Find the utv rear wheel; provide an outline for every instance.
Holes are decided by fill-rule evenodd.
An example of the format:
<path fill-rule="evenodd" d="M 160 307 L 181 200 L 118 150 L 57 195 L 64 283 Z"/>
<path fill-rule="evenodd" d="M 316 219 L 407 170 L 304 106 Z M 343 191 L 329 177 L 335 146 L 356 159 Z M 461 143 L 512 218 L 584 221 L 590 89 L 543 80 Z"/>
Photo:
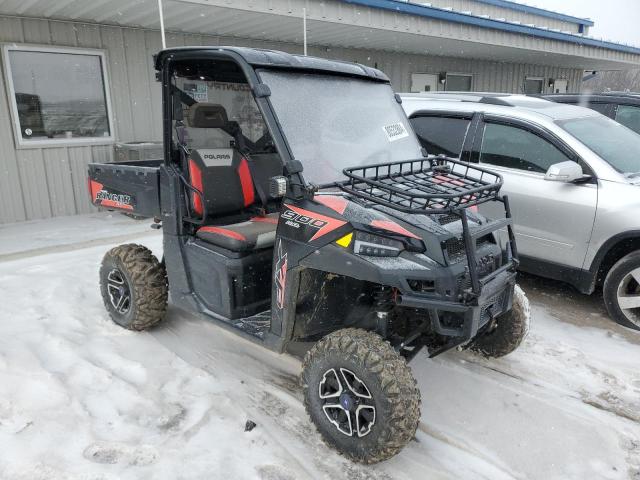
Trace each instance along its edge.
<path fill-rule="evenodd" d="M 116 247 L 105 254 L 100 269 L 100 287 L 104 303 L 113 321 L 122 327 L 132 330 L 140 331 L 158 323 L 164 317 L 167 307 L 168 289 L 166 273 L 164 268 L 150 250 L 143 246 L 134 244 L 129 244 Z"/>
<path fill-rule="evenodd" d="M 611 268 L 606 277 L 603 288 L 603 294 L 605 305 L 609 314 L 613 320 L 622 325 L 633 329 L 640 330 L 640 250 L 627 255 L 620 260 Z"/>
<path fill-rule="evenodd" d="M 495 323 L 485 332 L 476 337 L 471 343 L 469 348 L 486 357 L 491 357 L 496 358 L 504 356 L 512 352 L 518 348 L 528 333 L 530 318 L 530 310 L 528 300 L 522 289 L 517 284 L 515 288 L 512 309 L 508 312 L 496 318 Z"/>
<path fill-rule="evenodd" d="M 305 357 L 302 372 L 302 380 L 306 410 L 326 443 L 354 461 L 369 464 L 376 463 L 393 457 L 414 437 L 420 417 L 420 393 L 415 380 L 405 360 L 379 335 L 361 329 L 344 329 L 330 334 L 315 344 Z"/>

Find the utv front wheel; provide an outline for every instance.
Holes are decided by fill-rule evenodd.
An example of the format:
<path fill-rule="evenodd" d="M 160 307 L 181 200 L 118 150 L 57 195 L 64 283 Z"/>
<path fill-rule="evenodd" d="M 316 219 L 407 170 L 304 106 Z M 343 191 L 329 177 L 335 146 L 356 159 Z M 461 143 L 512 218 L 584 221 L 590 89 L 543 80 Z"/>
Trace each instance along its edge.
<path fill-rule="evenodd" d="M 523 290 L 517 284 L 515 288 L 512 309 L 496 318 L 495 322 L 490 329 L 474 338 L 469 347 L 472 350 L 486 357 L 491 357 L 496 358 L 504 356 L 512 352 L 518 348 L 528 333 L 530 318 L 530 310 L 528 300 Z"/>
<path fill-rule="evenodd" d="M 164 317 L 167 306 L 168 290 L 166 273 L 164 268 L 153 254 L 144 246 L 133 244 L 128 244 L 116 247 L 107 252 L 103 259 L 100 270 L 100 287 L 104 303 L 113 321 L 122 327 L 132 330 L 140 331 L 158 323 Z"/>
<path fill-rule="evenodd" d="M 393 457 L 414 437 L 420 417 L 420 394 L 413 376 L 405 360 L 386 342 L 378 335 L 361 329 L 344 329 L 330 334 L 315 344 L 305 357 L 302 372 L 302 380 L 306 410 L 326 443 L 354 461 L 369 464 L 376 463 Z"/>
<path fill-rule="evenodd" d="M 627 255 L 617 262 L 610 270 L 606 277 L 603 287 L 603 294 L 605 305 L 609 314 L 613 320 L 622 325 L 633 329 L 640 330 L 640 250 Z"/>

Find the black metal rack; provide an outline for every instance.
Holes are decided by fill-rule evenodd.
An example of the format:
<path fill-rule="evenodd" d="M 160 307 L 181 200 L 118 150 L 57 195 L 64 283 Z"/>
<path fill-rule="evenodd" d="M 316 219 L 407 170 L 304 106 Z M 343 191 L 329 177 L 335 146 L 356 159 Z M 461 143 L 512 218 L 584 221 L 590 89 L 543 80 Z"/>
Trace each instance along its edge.
<path fill-rule="evenodd" d="M 385 206 L 408 213 L 437 214 L 454 212 L 492 200 L 499 200 L 498 194 L 503 182 L 500 175 L 475 166 L 445 157 L 432 157 L 421 159 L 347 168 L 342 171 L 349 179 L 337 185 L 346 192 Z"/>
<path fill-rule="evenodd" d="M 452 214 L 459 217 L 462 223 L 463 236 L 471 285 L 472 297 L 478 297 L 483 286 L 502 272 L 516 268 L 518 263 L 515 237 L 512 226 L 512 220 L 508 197 L 498 195 L 504 181 L 501 176 L 491 171 L 446 157 L 438 156 L 414 160 L 376 164 L 372 165 L 346 168 L 343 172 L 349 179 L 336 184 L 339 188 L 348 193 L 387 207 L 407 213 L 436 215 L 443 214 Z M 497 270 L 480 279 L 477 268 L 476 242 L 480 238 L 503 227 L 507 228 L 509 238 L 510 260 Z M 471 231 L 466 209 L 489 201 L 498 201 L 504 204 L 506 218 L 490 222 Z"/>

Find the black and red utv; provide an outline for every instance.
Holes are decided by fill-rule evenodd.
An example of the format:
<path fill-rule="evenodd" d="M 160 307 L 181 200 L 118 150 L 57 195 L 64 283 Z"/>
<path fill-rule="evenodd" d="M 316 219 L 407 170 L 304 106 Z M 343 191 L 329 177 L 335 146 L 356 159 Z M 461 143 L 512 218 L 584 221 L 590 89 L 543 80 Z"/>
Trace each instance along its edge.
<path fill-rule="evenodd" d="M 169 292 L 173 304 L 219 322 L 278 352 L 304 353 L 302 380 L 306 409 L 325 440 L 348 457 L 367 464 L 385 460 L 399 452 L 414 435 L 420 418 L 420 394 L 407 363 L 425 346 L 431 357 L 454 347 L 469 347 L 488 356 L 502 356 L 517 348 L 526 333 L 527 321 L 523 296 L 514 295 L 517 258 L 507 199 L 499 196 L 500 176 L 445 157 L 429 157 L 420 147 L 385 74 L 365 66 L 273 51 L 227 47 L 186 47 L 161 51 L 154 60 L 163 91 L 164 161 L 154 164 L 91 164 L 88 171 L 93 204 L 155 219 L 155 227 L 163 229 L 163 257 L 160 262 L 144 246 L 123 244 L 105 255 L 100 272 L 102 297 L 115 323 L 139 331 L 158 323 L 165 314 Z M 504 203 L 506 218 L 490 221 L 476 214 L 476 205 L 490 200 Z"/>

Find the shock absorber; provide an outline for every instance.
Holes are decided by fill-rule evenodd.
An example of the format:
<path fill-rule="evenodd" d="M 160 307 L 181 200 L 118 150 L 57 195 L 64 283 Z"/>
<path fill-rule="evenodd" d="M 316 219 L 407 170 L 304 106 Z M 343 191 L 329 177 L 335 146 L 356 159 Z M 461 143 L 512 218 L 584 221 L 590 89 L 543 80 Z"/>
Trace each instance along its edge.
<path fill-rule="evenodd" d="M 388 333 L 389 313 L 394 307 L 394 289 L 387 286 L 379 286 L 373 293 L 373 309 L 376 314 L 377 326 L 377 330 L 379 334 L 386 338 Z"/>
<path fill-rule="evenodd" d="M 392 310 L 395 304 L 393 296 L 394 294 L 394 289 L 390 287 L 380 285 L 373 293 L 374 304 L 373 306 L 374 310 L 378 313 L 387 313 Z"/>

